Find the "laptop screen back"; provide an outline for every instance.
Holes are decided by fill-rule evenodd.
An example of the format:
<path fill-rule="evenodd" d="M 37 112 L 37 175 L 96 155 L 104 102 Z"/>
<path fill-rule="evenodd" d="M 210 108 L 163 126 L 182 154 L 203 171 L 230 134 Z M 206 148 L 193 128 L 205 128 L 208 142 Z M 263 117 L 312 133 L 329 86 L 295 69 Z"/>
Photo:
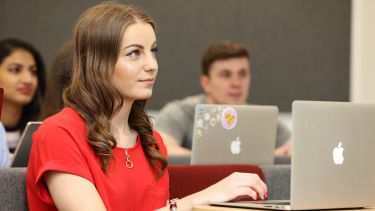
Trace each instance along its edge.
<path fill-rule="evenodd" d="M 209 164 L 273 164 L 273 154 L 275 146 L 278 110 L 276 106 L 235 105 L 223 105 L 201 104 L 196 106 L 194 123 L 194 127 L 191 163 L 200 165 Z"/>
<path fill-rule="evenodd" d="M 237 207 L 258 208 L 278 210 L 320 210 L 325 209 L 367 207 L 375 205 L 375 136 L 375 104 L 367 104 L 336 102 L 295 101 L 292 108 L 293 116 L 292 154 L 291 173 L 291 196 L 290 205 L 285 205 L 279 201 L 253 202 L 241 202 L 214 203 L 215 205 Z"/>
<path fill-rule="evenodd" d="M 293 209 L 307 209 L 359 207 L 375 205 L 375 105 L 338 102 L 329 102 L 297 101 L 293 103 L 293 135 L 291 181 L 291 204 Z"/>

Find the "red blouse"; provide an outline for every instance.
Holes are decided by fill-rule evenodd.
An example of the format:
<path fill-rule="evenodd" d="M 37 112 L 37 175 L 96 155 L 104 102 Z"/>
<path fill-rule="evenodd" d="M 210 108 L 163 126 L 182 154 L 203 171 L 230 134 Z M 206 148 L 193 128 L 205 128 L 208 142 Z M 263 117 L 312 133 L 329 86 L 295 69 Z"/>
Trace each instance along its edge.
<path fill-rule="evenodd" d="M 157 178 L 144 153 L 139 136 L 136 145 L 132 148 L 127 149 L 129 156 L 134 165 L 133 169 L 126 168 L 125 149 L 119 147 L 113 148 L 113 159 L 110 161 L 107 174 L 103 173 L 99 159 L 96 156 L 85 135 L 85 124 L 81 117 L 71 108 L 66 108 L 57 114 L 45 120 L 39 128 L 33 135 L 33 141 L 26 178 L 28 202 L 30 210 L 57 210 L 46 185 L 43 179 L 43 174 L 50 170 L 70 173 L 85 178 L 94 184 L 105 206 L 108 211 L 127 210 L 152 210 L 164 207 L 169 197 L 169 175 L 167 171 L 159 178 Z M 163 155 L 167 156 L 166 149 L 159 134 L 155 131 L 153 134 Z"/>

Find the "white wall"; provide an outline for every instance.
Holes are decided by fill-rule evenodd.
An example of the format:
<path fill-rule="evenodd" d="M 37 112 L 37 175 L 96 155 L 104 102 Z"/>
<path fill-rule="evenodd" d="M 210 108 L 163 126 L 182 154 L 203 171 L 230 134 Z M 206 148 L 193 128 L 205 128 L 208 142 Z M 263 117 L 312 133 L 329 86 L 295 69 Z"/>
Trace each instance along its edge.
<path fill-rule="evenodd" d="M 354 102 L 366 102 L 375 103 L 375 11 L 375 0 L 352 0 L 352 19 L 351 54 L 351 69 L 350 92 L 350 100 Z"/>

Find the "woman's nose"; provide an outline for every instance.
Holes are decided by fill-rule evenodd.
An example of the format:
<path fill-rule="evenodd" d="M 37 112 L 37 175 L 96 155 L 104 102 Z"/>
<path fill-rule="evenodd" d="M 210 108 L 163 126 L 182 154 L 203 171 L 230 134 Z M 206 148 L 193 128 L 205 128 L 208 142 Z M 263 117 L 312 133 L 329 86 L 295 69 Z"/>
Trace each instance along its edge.
<path fill-rule="evenodd" d="M 25 70 L 24 70 L 22 74 L 22 78 L 21 79 L 23 83 L 32 83 L 34 79 L 35 76 L 34 75 L 31 71 Z"/>
<path fill-rule="evenodd" d="M 145 71 L 153 71 L 158 70 L 158 65 L 157 60 L 155 56 L 156 55 L 151 54 L 153 55 L 148 55 L 145 61 Z"/>

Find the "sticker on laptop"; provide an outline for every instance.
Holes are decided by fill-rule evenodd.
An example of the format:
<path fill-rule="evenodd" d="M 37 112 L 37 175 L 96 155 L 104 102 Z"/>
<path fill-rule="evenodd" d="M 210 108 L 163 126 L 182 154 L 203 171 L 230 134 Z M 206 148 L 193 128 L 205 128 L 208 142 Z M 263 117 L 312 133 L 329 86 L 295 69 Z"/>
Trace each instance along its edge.
<path fill-rule="evenodd" d="M 220 124 L 219 123 L 220 121 L 223 108 L 222 106 L 213 107 L 206 109 L 203 105 L 199 105 L 197 109 L 197 115 L 196 119 L 195 128 L 196 133 L 194 134 L 198 137 L 201 137 L 209 133 L 210 129 L 215 127 Z"/>
<path fill-rule="evenodd" d="M 203 134 L 202 129 L 198 128 L 197 130 L 196 128 L 196 135 L 197 137 L 201 137 Z"/>
<path fill-rule="evenodd" d="M 217 122 L 216 116 L 215 116 L 210 119 L 210 123 L 211 127 L 215 127 Z"/>
<path fill-rule="evenodd" d="M 222 112 L 221 119 L 221 123 L 224 128 L 229 130 L 234 128 L 236 126 L 238 117 L 237 114 L 236 110 L 232 107 L 226 107 Z"/>

